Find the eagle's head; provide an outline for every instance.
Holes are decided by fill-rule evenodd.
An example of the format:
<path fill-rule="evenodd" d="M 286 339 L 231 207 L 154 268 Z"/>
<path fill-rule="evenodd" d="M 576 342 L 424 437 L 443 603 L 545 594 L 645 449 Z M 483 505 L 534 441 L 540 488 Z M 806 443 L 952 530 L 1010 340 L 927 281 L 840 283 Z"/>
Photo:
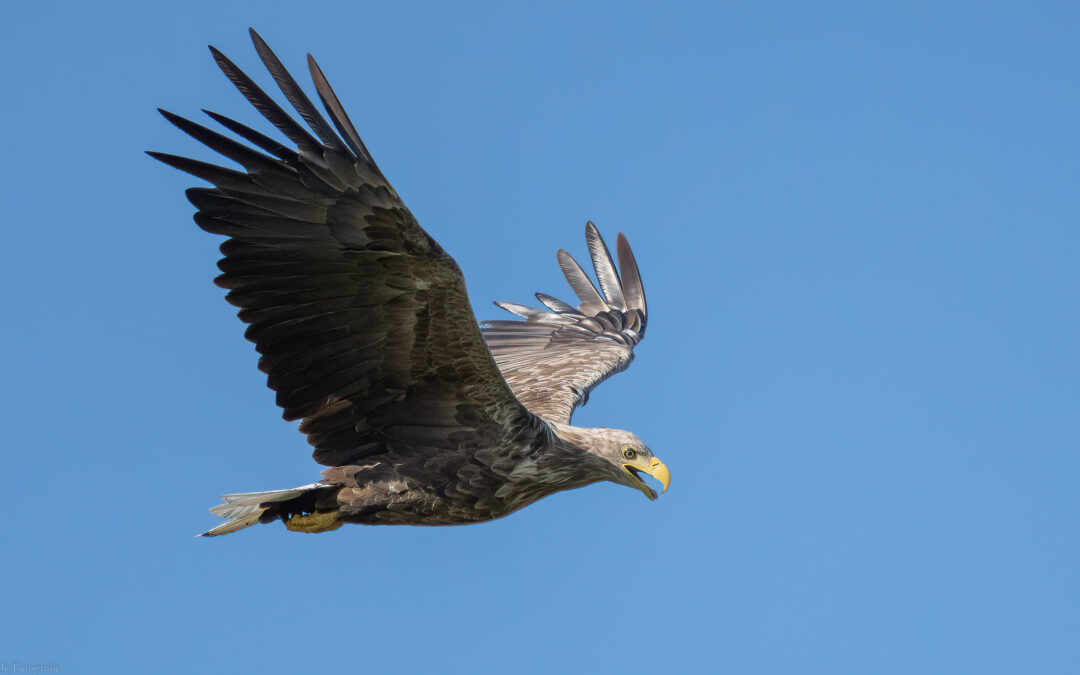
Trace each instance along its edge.
<path fill-rule="evenodd" d="M 604 428 L 587 429 L 590 437 L 587 448 L 590 453 L 605 461 L 609 466 L 605 465 L 607 478 L 617 483 L 638 489 L 654 501 L 658 495 L 640 476 L 646 474 L 658 480 L 666 491 L 670 484 L 670 473 L 667 467 L 658 459 L 641 439 L 628 431 Z"/>

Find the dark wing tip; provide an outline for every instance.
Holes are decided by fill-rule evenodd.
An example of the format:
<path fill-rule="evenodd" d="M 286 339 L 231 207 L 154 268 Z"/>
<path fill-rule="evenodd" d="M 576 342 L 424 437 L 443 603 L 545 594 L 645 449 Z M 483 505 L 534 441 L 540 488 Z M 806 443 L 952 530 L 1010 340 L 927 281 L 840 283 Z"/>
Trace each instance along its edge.
<path fill-rule="evenodd" d="M 264 49 L 265 51 L 271 51 L 267 43 L 253 27 L 249 27 L 249 35 L 257 51 L 260 52 L 260 57 Z"/>
<path fill-rule="evenodd" d="M 640 310 L 644 319 L 647 319 L 648 311 L 644 287 L 636 260 L 627 238 L 624 233 L 618 232 L 616 246 L 623 288 L 627 303 L 629 308 Z"/>
<path fill-rule="evenodd" d="M 179 120 L 183 120 L 182 117 L 163 108 L 159 107 L 155 109 L 167 120 L 174 125 L 179 127 L 183 123 Z"/>
<path fill-rule="evenodd" d="M 623 291 L 623 284 L 610 253 L 598 229 L 593 222 L 589 221 L 586 225 L 586 241 L 593 267 L 595 273 L 607 305 L 621 311 L 626 309 L 626 302 Z"/>
<path fill-rule="evenodd" d="M 557 253 L 558 262 L 568 282 L 581 302 L 578 309 L 586 314 L 590 314 L 608 309 L 608 305 L 580 265 L 572 255 L 564 249 L 559 249 Z"/>

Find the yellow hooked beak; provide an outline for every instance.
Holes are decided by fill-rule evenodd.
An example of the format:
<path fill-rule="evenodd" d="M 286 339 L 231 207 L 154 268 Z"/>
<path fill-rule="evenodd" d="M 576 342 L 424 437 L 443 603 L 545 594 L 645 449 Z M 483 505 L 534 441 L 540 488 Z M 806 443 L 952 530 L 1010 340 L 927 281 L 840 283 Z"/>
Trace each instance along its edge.
<path fill-rule="evenodd" d="M 652 500 L 657 499 L 657 493 L 639 477 L 639 473 L 646 473 L 661 482 L 663 486 L 662 492 L 666 491 L 670 484 L 670 473 L 667 467 L 657 457 L 653 457 L 646 462 L 644 459 L 633 464 L 627 463 L 623 464 L 623 469 L 634 479 L 636 487 Z"/>

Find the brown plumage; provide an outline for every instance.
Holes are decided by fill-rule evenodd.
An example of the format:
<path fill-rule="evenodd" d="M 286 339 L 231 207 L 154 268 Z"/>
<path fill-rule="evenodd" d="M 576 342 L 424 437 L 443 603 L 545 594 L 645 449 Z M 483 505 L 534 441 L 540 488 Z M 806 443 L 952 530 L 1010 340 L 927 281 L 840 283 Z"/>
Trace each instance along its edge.
<path fill-rule="evenodd" d="M 194 220 L 205 231 L 226 236 L 217 284 L 226 289 L 261 357 L 258 363 L 288 420 L 300 420 L 318 462 L 328 467 L 319 482 L 288 490 L 230 495 L 212 511 L 230 521 L 204 534 L 217 535 L 280 518 L 292 530 L 317 532 L 334 529 L 343 523 L 449 525 L 496 519 L 554 492 L 608 479 L 656 495 L 637 475 L 649 472 L 667 485 L 667 471 L 639 439 L 625 431 L 568 427 L 573 410 L 599 382 L 628 365 L 648 319 L 638 267 L 623 235 L 618 236 L 618 271 L 594 225 L 587 224 L 587 241 L 600 286 L 599 292 L 569 254 L 559 251 L 559 261 L 582 303 L 577 307 L 537 294 L 549 311 L 499 303 L 527 320 L 488 322 L 480 332 L 457 264 L 417 222 L 374 162 L 319 67 L 309 55 L 309 68 L 330 122 L 315 107 L 258 34 L 251 32 L 255 47 L 274 80 L 311 131 L 293 119 L 222 53 L 210 47 L 217 64 L 255 108 L 295 145 L 293 149 L 216 112 L 207 115 L 263 152 L 172 113 L 161 111 L 176 127 L 245 168 L 238 171 L 174 155 L 150 153 L 153 157 L 211 183 L 213 188 L 190 188 L 186 194 L 198 210 Z"/>

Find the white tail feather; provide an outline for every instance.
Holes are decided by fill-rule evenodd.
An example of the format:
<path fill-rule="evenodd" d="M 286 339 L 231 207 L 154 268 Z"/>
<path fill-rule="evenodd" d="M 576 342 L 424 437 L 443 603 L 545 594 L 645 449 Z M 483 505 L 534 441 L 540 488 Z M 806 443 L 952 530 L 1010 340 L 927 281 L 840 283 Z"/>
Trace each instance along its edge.
<path fill-rule="evenodd" d="M 259 505 L 269 502 L 284 502 L 299 496 L 310 490 L 321 486 L 317 483 L 290 489 L 274 491 L 228 494 L 221 497 L 225 503 L 209 508 L 210 512 L 223 518 L 230 519 L 230 522 L 218 526 L 196 536 L 217 536 L 234 532 L 259 523 L 259 518 L 267 509 Z"/>
<path fill-rule="evenodd" d="M 212 537 L 231 533 L 250 526 L 257 524 L 262 513 L 266 509 L 258 509 L 257 511 L 230 521 L 214 528 L 197 536 Z"/>

